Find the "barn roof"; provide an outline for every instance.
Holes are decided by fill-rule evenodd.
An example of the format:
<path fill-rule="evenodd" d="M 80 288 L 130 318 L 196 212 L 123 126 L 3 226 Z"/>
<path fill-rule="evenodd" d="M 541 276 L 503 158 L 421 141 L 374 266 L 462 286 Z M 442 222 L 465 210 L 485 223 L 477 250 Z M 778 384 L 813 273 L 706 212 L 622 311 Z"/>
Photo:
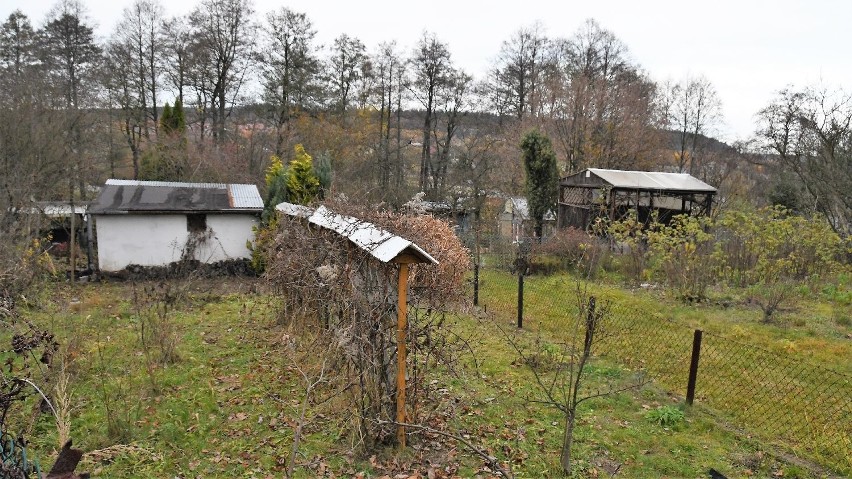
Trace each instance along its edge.
<path fill-rule="evenodd" d="M 282 203 L 276 206 L 277 210 L 289 216 L 307 218 L 308 222 L 317 226 L 334 231 L 364 250 L 383 263 L 391 262 L 402 255 L 410 255 L 425 263 L 438 264 L 438 261 L 413 242 L 386 231 L 368 222 L 352 217 L 337 214 L 322 205 L 314 210 L 301 206 L 288 203 Z"/>
<path fill-rule="evenodd" d="M 666 191 L 675 191 L 716 192 L 716 188 L 686 173 L 676 173 L 631 171 L 589 168 L 581 172 L 564 178 L 563 181 L 569 179 L 578 179 L 582 182 L 582 178 L 588 178 L 593 175 L 599 178 L 613 187 L 623 189 Z"/>
<path fill-rule="evenodd" d="M 219 213 L 260 212 L 263 208 L 263 201 L 256 186 L 243 184 L 201 183 L 190 183 L 109 179 L 102 189 L 98 197 L 89 208 L 89 212 L 95 214 L 164 213 Z"/>

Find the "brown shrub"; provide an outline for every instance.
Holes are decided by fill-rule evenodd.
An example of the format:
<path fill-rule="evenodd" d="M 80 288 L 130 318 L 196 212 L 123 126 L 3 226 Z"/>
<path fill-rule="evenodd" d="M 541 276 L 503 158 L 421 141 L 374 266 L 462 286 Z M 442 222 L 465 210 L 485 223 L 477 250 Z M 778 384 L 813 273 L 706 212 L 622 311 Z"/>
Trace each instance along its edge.
<path fill-rule="evenodd" d="M 546 265 L 549 261 L 554 262 L 559 270 L 575 270 L 589 277 L 595 276 L 607 251 L 605 247 L 601 246 L 598 239 L 579 229 L 570 227 L 563 229 L 558 229 L 549 237 L 541 243 L 533 245 L 532 252 L 533 262 L 537 264 Z"/>

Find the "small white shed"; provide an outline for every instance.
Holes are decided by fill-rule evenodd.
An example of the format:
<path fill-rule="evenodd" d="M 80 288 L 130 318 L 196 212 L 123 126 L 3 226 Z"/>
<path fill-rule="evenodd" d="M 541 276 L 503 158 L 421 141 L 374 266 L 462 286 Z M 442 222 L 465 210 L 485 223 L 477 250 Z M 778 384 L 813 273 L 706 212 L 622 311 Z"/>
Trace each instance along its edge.
<path fill-rule="evenodd" d="M 257 225 L 263 208 L 263 202 L 256 185 L 207 183 L 189 183 L 109 179 L 88 211 L 95 221 L 99 270 L 107 272 L 119 271 L 130 265 L 161 266 L 184 259 L 196 260 L 206 263 L 213 263 L 225 260 L 248 258 L 252 255 L 246 244 L 254 240 L 253 227 Z"/>

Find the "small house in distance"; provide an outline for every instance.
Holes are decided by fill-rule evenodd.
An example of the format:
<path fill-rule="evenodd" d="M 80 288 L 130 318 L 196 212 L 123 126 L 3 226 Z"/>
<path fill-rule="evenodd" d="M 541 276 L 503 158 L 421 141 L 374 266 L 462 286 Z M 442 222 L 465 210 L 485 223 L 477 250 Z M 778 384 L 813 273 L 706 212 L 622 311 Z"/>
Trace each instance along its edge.
<path fill-rule="evenodd" d="M 654 211 L 658 221 L 667 224 L 675 215 L 709 215 L 717 189 L 688 174 L 680 173 L 629 171 L 589 168 L 578 173 L 560 179 L 558 203 L 558 228 L 573 227 L 586 230 L 597 218 L 620 219 L 635 211 L 639 220 L 643 223 L 649 222 Z"/>
<path fill-rule="evenodd" d="M 212 263 L 232 259 L 250 258 L 251 253 L 246 244 L 254 239 L 253 227 L 258 224 L 263 207 L 263 201 L 256 186 L 242 184 L 196 183 L 124 180 L 109 179 L 88 212 L 95 221 L 99 269 L 105 272 L 119 271 L 130 265 L 161 266 L 184 259 Z"/>
<path fill-rule="evenodd" d="M 518 241 L 533 235 L 533 230 L 534 222 L 530 216 L 528 202 L 526 198 L 520 197 L 511 197 L 506 199 L 502 210 L 498 215 L 497 219 L 498 223 L 498 233 L 502 238 L 514 241 Z M 553 230 L 554 223 L 556 218 L 552 211 L 548 210 L 543 219 L 544 223 L 542 233 L 544 237 L 549 236 Z"/>

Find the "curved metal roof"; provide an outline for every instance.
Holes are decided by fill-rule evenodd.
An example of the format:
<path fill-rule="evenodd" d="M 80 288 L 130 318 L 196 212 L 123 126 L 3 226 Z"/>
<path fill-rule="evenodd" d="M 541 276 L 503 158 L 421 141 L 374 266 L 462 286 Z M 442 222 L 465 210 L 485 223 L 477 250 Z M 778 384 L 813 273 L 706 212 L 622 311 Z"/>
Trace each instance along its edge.
<path fill-rule="evenodd" d="M 306 207 L 285 202 L 276 206 L 276 210 L 293 217 L 307 218 L 309 223 L 331 230 L 345 237 L 383 263 L 391 262 L 398 257 L 404 254 L 409 254 L 417 258 L 420 262 L 438 264 L 438 261 L 413 242 L 384 230 L 368 222 L 356 218 L 338 214 L 323 206 L 313 210 Z"/>

